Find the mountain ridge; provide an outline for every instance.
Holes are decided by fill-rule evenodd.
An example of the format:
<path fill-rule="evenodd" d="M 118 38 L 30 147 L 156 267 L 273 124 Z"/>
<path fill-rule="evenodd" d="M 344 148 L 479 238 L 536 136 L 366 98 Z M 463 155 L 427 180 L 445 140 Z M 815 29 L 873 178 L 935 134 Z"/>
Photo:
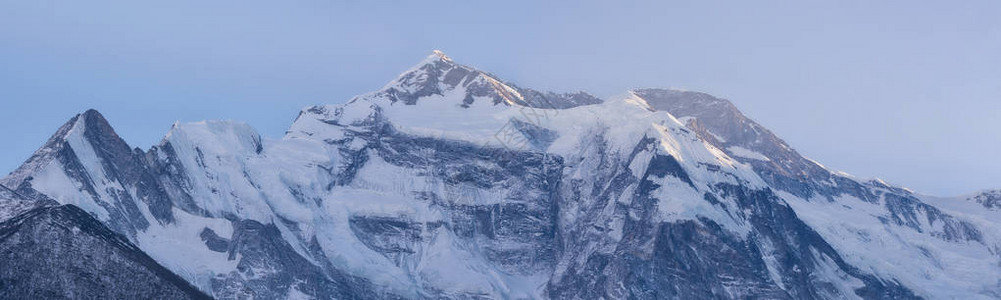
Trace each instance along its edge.
<path fill-rule="evenodd" d="M 228 121 L 176 123 L 161 142 L 148 150 L 130 149 L 98 112 L 89 110 L 69 120 L 33 157 L 0 183 L 16 183 L 65 204 L 76 204 L 202 291 L 221 297 L 398 298 L 846 298 L 988 297 L 1001 293 L 991 280 L 1001 280 L 1000 272 L 986 268 L 999 259 L 990 250 L 1001 245 L 994 220 L 969 217 L 967 208 L 950 207 L 897 187 L 845 177 L 803 157 L 765 128 L 745 116 L 730 102 L 702 93 L 643 88 L 605 101 L 585 93 L 560 94 L 521 88 L 435 52 L 380 90 L 353 98 L 345 104 L 304 107 L 282 139 L 265 139 L 247 124 Z M 971 270 L 956 268 L 971 263 L 983 267 Z"/>

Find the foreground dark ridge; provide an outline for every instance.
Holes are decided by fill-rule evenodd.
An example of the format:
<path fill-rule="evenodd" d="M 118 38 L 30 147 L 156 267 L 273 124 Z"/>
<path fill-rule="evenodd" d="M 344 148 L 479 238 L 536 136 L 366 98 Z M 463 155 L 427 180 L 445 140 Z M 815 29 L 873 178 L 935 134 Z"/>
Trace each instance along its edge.
<path fill-rule="evenodd" d="M 110 230 L 86 212 L 72 205 L 37 207 L 0 224 L 0 298 L 7 299 L 105 298 L 111 299 L 211 299 L 186 281 L 160 265 L 121 235 Z"/>

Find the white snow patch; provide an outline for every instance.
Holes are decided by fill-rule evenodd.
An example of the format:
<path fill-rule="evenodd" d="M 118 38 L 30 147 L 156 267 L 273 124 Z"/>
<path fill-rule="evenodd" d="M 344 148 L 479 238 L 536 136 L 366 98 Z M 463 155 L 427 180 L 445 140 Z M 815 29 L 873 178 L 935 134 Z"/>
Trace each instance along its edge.
<path fill-rule="evenodd" d="M 206 228 L 213 230 L 218 236 L 228 239 L 232 237 L 233 229 L 231 223 L 224 219 L 214 219 L 195 216 L 175 208 L 173 212 L 176 222 L 163 225 L 153 224 L 145 231 L 137 234 L 137 245 L 158 262 L 179 275 L 190 280 L 200 289 L 208 292 L 212 292 L 211 279 L 218 274 L 226 274 L 236 269 L 239 257 L 233 260 L 228 260 L 228 254 L 224 252 L 217 252 L 210 250 L 200 237 L 200 233 Z"/>
<path fill-rule="evenodd" d="M 895 279 L 921 296 L 937 298 L 972 299 L 988 299 L 1001 292 L 997 284 L 1001 278 L 1001 269 L 996 268 L 1000 261 L 992 251 L 997 242 L 992 242 L 990 247 L 974 242 L 950 242 L 927 233 L 919 232 L 909 227 L 882 223 L 879 218 L 889 218 L 887 209 L 880 203 L 871 203 L 849 196 L 841 196 L 832 201 L 821 198 L 806 200 L 778 190 L 777 194 L 789 204 L 800 218 L 814 229 L 839 252 L 847 263 L 885 279 Z M 925 232 L 933 232 L 942 230 L 928 224 L 925 216 L 918 215 Z"/>
<path fill-rule="evenodd" d="M 742 147 L 736 146 L 727 147 L 727 151 L 732 155 L 744 158 L 765 161 L 771 161 L 768 157 L 760 153 Z"/>

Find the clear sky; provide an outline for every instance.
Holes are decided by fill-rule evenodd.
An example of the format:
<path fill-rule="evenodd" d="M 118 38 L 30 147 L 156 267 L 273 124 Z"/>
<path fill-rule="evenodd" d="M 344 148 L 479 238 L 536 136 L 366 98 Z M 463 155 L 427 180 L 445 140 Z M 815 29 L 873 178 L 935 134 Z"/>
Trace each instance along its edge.
<path fill-rule="evenodd" d="M 128 143 L 145 149 L 159 141 L 175 120 L 233 119 L 248 122 L 268 137 L 279 138 L 301 108 L 310 104 L 340 103 L 357 94 L 375 90 L 438 48 L 458 62 L 478 67 L 522 86 L 560 91 L 584 90 L 605 98 L 638 87 L 671 87 L 702 91 L 731 100 L 748 115 L 774 131 L 803 154 L 832 168 L 865 178 L 876 177 L 928 194 L 951 195 L 1001 187 L 1001 17 L 1001 1 L 651 1 L 187 1 L 0 1 L 0 168 L 5 173 L 16 168 L 68 118 L 90 107 L 101 111 Z"/>

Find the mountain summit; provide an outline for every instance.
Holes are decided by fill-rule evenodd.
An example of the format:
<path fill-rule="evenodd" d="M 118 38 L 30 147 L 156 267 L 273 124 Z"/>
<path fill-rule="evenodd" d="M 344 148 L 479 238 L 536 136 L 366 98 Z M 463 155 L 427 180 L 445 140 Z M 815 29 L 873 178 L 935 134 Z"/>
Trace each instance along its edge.
<path fill-rule="evenodd" d="M 731 102 L 702 93 L 661 89 L 641 89 L 603 100 L 586 93 L 555 93 L 522 88 L 436 51 L 378 91 L 358 96 L 344 104 L 305 107 L 281 139 L 264 139 L 246 123 L 217 121 L 176 124 L 159 144 L 147 150 L 130 149 L 96 111 L 74 116 L 29 160 L 1 182 L 0 209 L 10 208 L 0 232 L 36 215 L 92 220 L 116 233 L 90 235 L 80 242 L 138 250 L 198 289 L 217 298 L 417 299 L 710 299 L 726 298 L 833 299 L 995 298 L 1001 294 L 999 215 L 990 207 L 992 194 L 956 200 L 930 198 L 878 181 L 859 181 L 832 171 L 804 157 L 770 131 L 743 115 Z M 125 253 L 143 262 L 136 280 L 191 297 L 199 297 L 141 257 Z M 62 264 L 75 250 L 52 249 L 56 243 L 17 243 L 18 252 L 47 251 L 46 262 L 18 262 L 24 266 Z M 18 241 L 49 236 L 70 239 L 45 217 Z M 55 276 L 72 277 L 83 265 L 75 264 Z M 42 276 L 43 272 L 21 267 L 19 276 Z M 94 284 L 94 277 L 80 275 L 81 283 Z M 45 204 L 24 205 L 27 197 Z M 126 270 L 137 270 L 136 264 L 122 264 Z"/>
<path fill-rule="evenodd" d="M 418 99 L 436 95 L 441 96 L 453 92 L 461 94 L 461 105 L 466 108 L 478 100 L 496 104 L 523 106 L 542 108 L 568 108 L 583 105 L 601 103 L 600 99 L 585 93 L 562 94 L 541 92 L 529 89 L 522 89 L 506 82 L 493 75 L 468 66 L 457 64 L 449 57 L 439 50 L 435 50 L 427 58 L 388 84 L 380 91 L 362 96 L 364 98 L 385 98 L 394 103 L 399 102 L 408 105 L 414 105 Z"/>

